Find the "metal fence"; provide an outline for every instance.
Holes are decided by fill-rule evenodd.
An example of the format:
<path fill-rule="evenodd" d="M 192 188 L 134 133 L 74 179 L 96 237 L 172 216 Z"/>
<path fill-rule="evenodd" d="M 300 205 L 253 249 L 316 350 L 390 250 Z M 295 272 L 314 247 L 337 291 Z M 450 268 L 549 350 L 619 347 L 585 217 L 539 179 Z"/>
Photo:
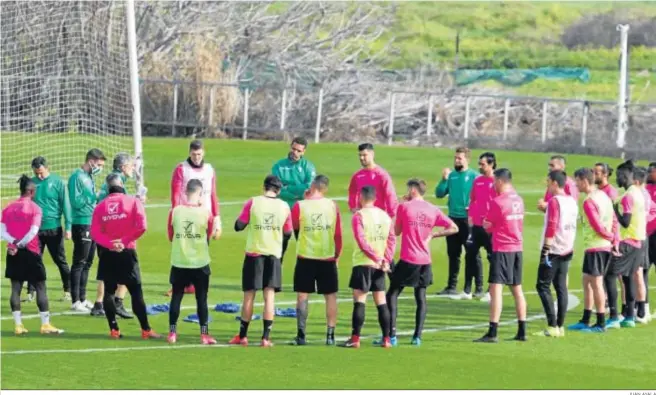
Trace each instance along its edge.
<path fill-rule="evenodd" d="M 551 140 L 558 139 L 582 148 L 602 145 L 607 146 L 617 138 L 617 102 L 589 100 L 454 92 L 396 90 L 387 92 L 387 98 L 380 98 L 389 102 L 389 117 L 385 139 L 390 145 L 398 138 L 436 137 L 435 123 L 436 119 L 435 109 L 439 102 L 457 103 L 464 106 L 464 117 L 456 122 L 461 125 L 455 139 L 469 141 L 481 139 L 491 139 L 510 143 L 514 140 L 523 138 L 544 144 Z M 294 124 L 294 112 L 299 110 L 294 101 L 295 88 L 261 87 L 252 90 L 228 83 L 157 79 L 142 79 L 140 83 L 142 100 L 142 123 L 144 127 L 153 126 L 159 127 L 160 131 L 170 128 L 170 136 L 180 135 L 181 128 L 206 131 L 220 130 L 233 137 L 250 138 L 262 138 L 261 133 L 283 133 L 289 131 L 312 136 L 316 143 L 320 142 L 326 121 L 323 117 L 324 103 L 324 89 L 318 89 L 309 94 L 314 101 L 311 105 L 316 112 L 314 124 Z M 421 135 L 395 134 L 395 126 L 406 116 L 396 111 L 397 103 L 409 99 L 425 102 L 425 119 Z M 214 116 L 218 91 L 233 89 L 240 93 L 235 114 L 228 120 L 217 122 Z M 640 128 L 656 125 L 656 103 L 628 104 L 628 113 Z M 181 98 L 192 87 L 198 90 L 210 90 L 205 96 L 209 102 L 202 107 L 196 99 L 194 105 L 181 105 Z M 265 120 L 261 110 L 255 114 L 252 105 L 253 95 L 269 95 Z M 532 120 L 517 119 L 526 115 L 514 114 L 519 104 L 524 108 L 532 108 Z M 479 114 L 472 110 L 473 104 L 487 101 L 489 110 Z M 158 91 L 160 96 L 156 101 L 150 99 L 149 91 Z M 632 142 L 644 145 L 643 138 L 629 139 L 629 146 Z M 302 111 L 307 111 L 307 102 Z"/>

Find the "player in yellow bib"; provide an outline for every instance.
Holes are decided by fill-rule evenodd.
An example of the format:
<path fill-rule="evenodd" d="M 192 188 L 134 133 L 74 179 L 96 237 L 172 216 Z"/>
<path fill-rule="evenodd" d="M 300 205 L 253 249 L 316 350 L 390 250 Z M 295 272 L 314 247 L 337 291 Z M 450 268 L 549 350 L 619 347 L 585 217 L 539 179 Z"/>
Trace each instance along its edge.
<path fill-rule="evenodd" d="M 297 294 L 297 336 L 292 340 L 292 345 L 306 345 L 306 323 L 308 315 L 308 294 L 316 292 L 324 296 L 326 304 L 326 316 L 327 324 L 326 345 L 335 345 L 334 333 L 337 317 L 337 305 L 338 277 L 337 262 L 342 250 L 342 237 L 340 213 L 337 204 L 331 200 L 324 197 L 328 190 L 329 178 L 323 175 L 317 175 L 313 181 L 306 195 L 305 200 L 299 201 L 292 207 L 292 223 L 297 240 L 297 261 L 294 273 L 294 290 Z"/>
<path fill-rule="evenodd" d="M 359 200 L 361 204 L 361 209 L 354 213 L 352 220 L 352 229 L 357 246 L 353 253 L 353 267 L 349 285 L 353 290 L 354 308 L 352 316 L 352 335 L 342 346 L 349 348 L 360 348 L 360 334 L 365 318 L 365 304 L 368 293 L 372 291 L 374 300 L 378 310 L 378 318 L 382 333 L 382 347 L 387 348 L 391 347 L 390 332 L 390 315 L 385 296 L 385 273 L 390 271 L 390 264 L 394 258 L 395 246 L 396 242 L 391 217 L 384 211 L 374 206 L 377 191 L 371 186 L 364 186 L 359 193 Z"/>
<path fill-rule="evenodd" d="M 184 294 L 185 287 L 190 284 L 194 285 L 201 335 L 201 344 L 210 345 L 218 343 L 208 332 L 208 319 L 209 315 L 207 300 L 209 285 L 210 270 L 209 241 L 210 237 L 218 240 L 221 234 L 221 226 L 214 227 L 214 218 L 206 208 L 202 207 L 203 184 L 199 179 L 191 179 L 186 186 L 186 202 L 173 208 L 170 212 L 168 222 L 168 237 L 172 243 L 170 281 L 172 288 L 169 317 L 170 330 L 167 341 L 172 344 L 177 341 L 177 323 L 180 313 L 180 307 Z"/>
<path fill-rule="evenodd" d="M 262 347 L 269 347 L 273 345 L 269 339 L 271 329 L 273 322 L 275 293 L 281 291 L 281 285 L 282 273 L 281 260 L 283 245 L 283 239 L 291 237 L 293 231 L 289 205 L 278 197 L 282 188 L 282 183 L 278 177 L 269 174 L 264 181 L 264 194 L 250 199 L 246 202 L 235 224 L 235 231 L 239 232 L 249 227 L 245 251 L 245 257 L 242 270 L 242 289 L 244 293 L 239 334 L 230 340 L 230 344 L 248 345 L 247 334 L 248 328 L 253 312 L 253 303 L 257 291 L 262 289 L 264 300 Z"/>

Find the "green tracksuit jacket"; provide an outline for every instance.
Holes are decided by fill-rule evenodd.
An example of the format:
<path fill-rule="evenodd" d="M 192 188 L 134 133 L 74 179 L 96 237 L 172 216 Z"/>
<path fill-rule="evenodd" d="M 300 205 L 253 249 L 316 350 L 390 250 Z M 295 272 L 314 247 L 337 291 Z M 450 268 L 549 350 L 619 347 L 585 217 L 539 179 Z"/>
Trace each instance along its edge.
<path fill-rule="evenodd" d="M 304 193 L 310 186 L 316 175 L 316 171 L 314 165 L 304 157 L 294 163 L 287 157 L 275 163 L 272 169 L 272 174 L 278 177 L 283 182 L 283 188 L 280 194 L 280 198 L 287 203 L 291 207 L 298 201 L 303 200 Z"/>
<path fill-rule="evenodd" d="M 91 225 L 92 217 L 97 200 L 94 180 L 92 176 L 82 168 L 77 168 L 71 175 L 68 181 L 68 191 L 70 203 L 72 210 L 72 225 Z"/>
<path fill-rule="evenodd" d="M 437 198 L 443 198 L 448 195 L 448 213 L 450 217 L 457 218 L 467 218 L 467 213 L 470 202 L 470 193 L 473 186 L 474 180 L 479 173 L 472 169 L 468 169 L 460 172 L 453 170 L 445 181 L 443 178 L 436 187 L 435 194 Z"/>
<path fill-rule="evenodd" d="M 61 227 L 61 217 L 64 216 L 65 222 L 65 230 L 70 232 L 71 226 L 71 209 L 70 202 L 67 196 L 65 183 L 58 175 L 50 173 L 49 176 L 42 180 L 37 177 L 33 177 L 32 180 L 36 185 L 37 189 L 34 197 L 34 201 L 42 210 L 42 220 L 40 230 L 51 230 Z"/>

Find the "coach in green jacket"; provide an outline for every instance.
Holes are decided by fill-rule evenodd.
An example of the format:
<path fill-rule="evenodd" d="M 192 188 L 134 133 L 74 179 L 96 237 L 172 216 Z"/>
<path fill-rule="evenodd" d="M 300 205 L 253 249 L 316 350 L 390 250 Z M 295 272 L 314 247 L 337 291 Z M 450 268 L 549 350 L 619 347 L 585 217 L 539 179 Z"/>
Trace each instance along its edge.
<path fill-rule="evenodd" d="M 446 238 L 449 263 L 449 273 L 447 287 L 438 294 L 445 295 L 455 295 L 460 267 L 460 258 L 469 236 L 468 211 L 470 200 L 470 194 L 474 181 L 478 174 L 475 170 L 469 168 L 471 153 L 469 149 L 461 146 L 455 150 L 454 169 L 444 168 L 442 175 L 442 179 L 436 188 L 435 194 L 438 200 L 448 195 L 448 215 L 458 226 L 459 232 Z M 479 254 L 476 260 L 480 260 Z"/>
<path fill-rule="evenodd" d="M 282 181 L 283 187 L 280 193 L 279 197 L 284 201 L 292 208 L 295 203 L 304 199 L 305 193 L 309 188 L 316 175 L 316 171 L 314 165 L 304 157 L 308 143 L 306 139 L 302 137 L 295 137 L 292 141 L 290 147 L 290 151 L 287 157 L 276 162 L 273 167 L 271 173 L 277 177 Z M 283 259 L 288 243 L 288 238 L 283 240 Z"/>

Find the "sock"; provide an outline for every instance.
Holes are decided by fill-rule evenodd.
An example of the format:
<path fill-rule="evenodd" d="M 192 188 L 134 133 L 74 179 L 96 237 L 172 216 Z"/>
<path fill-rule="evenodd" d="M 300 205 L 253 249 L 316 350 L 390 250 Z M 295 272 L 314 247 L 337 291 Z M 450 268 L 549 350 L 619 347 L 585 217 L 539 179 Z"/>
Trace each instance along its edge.
<path fill-rule="evenodd" d="M 40 312 L 39 314 L 41 319 L 41 323 L 42 325 L 46 325 L 49 324 L 50 313 L 47 311 L 45 312 Z"/>
<path fill-rule="evenodd" d="M 308 314 L 308 301 L 304 300 L 298 304 L 296 309 L 297 317 L 297 337 L 304 339 L 305 337 L 306 325 Z"/>
<path fill-rule="evenodd" d="M 108 323 L 110 327 L 110 330 L 114 330 L 118 331 L 119 329 L 116 319 L 115 318 L 108 322 Z"/>
<path fill-rule="evenodd" d="M 616 308 L 609 308 L 609 312 L 611 320 L 612 319 L 618 319 L 618 315 L 617 310 Z"/>
<path fill-rule="evenodd" d="M 273 322 L 273 320 L 263 320 L 263 332 L 262 339 L 269 339 L 270 334 Z"/>
<path fill-rule="evenodd" d="M 587 325 L 589 324 L 592 312 L 591 310 L 587 310 L 587 309 L 583 311 L 583 317 L 581 321 L 581 322 Z"/>
<path fill-rule="evenodd" d="M 526 335 L 526 321 L 524 320 L 525 321 L 520 320 L 519 322 L 518 320 L 518 331 L 517 333 L 518 337 L 525 337 Z"/>
<path fill-rule="evenodd" d="M 487 335 L 489 337 L 497 337 L 497 333 L 498 323 L 492 322 L 490 322 L 489 325 L 489 329 Z"/>
<path fill-rule="evenodd" d="M 621 311 L 621 315 L 625 317 L 627 316 L 627 304 L 622 304 Z"/>
<path fill-rule="evenodd" d="M 556 327 L 556 315 L 554 314 L 548 314 L 547 317 L 547 322 L 549 327 Z"/>
<path fill-rule="evenodd" d="M 360 332 L 365 320 L 365 307 L 364 303 L 354 302 L 354 306 L 352 318 L 352 335 L 360 337 Z"/>
<path fill-rule="evenodd" d="M 390 314 L 388 309 L 387 304 L 383 304 L 377 306 L 379 322 L 381 329 L 383 338 L 390 336 Z"/>
<path fill-rule="evenodd" d="M 20 310 L 18 311 L 13 311 L 12 313 L 15 323 L 16 326 L 21 325 L 22 325 L 22 321 L 21 312 Z"/>
<path fill-rule="evenodd" d="M 201 325 L 200 330 L 201 328 L 201 335 L 208 335 L 208 325 Z"/>
<path fill-rule="evenodd" d="M 118 308 L 119 307 L 123 306 L 123 299 L 118 297 L 116 297 L 114 298 L 115 302 L 115 304 Z"/>
<path fill-rule="evenodd" d="M 169 332 L 172 333 L 177 333 L 177 324 L 171 324 L 170 327 Z"/>
<path fill-rule="evenodd" d="M 645 302 L 643 301 L 638 301 L 637 303 L 636 301 L 637 307 L 637 316 L 640 318 L 644 318 L 645 314 Z"/>
<path fill-rule="evenodd" d="M 247 337 L 247 334 L 250 321 L 245 321 L 242 319 L 240 321 L 239 338 L 242 339 Z"/>
<path fill-rule="evenodd" d="M 330 339 L 334 340 L 335 328 L 335 327 L 328 326 L 327 329 L 326 337 L 329 339 Z"/>
<path fill-rule="evenodd" d="M 597 320 L 596 325 L 597 326 L 601 326 L 599 327 L 605 328 L 605 313 L 596 313 Z"/>

